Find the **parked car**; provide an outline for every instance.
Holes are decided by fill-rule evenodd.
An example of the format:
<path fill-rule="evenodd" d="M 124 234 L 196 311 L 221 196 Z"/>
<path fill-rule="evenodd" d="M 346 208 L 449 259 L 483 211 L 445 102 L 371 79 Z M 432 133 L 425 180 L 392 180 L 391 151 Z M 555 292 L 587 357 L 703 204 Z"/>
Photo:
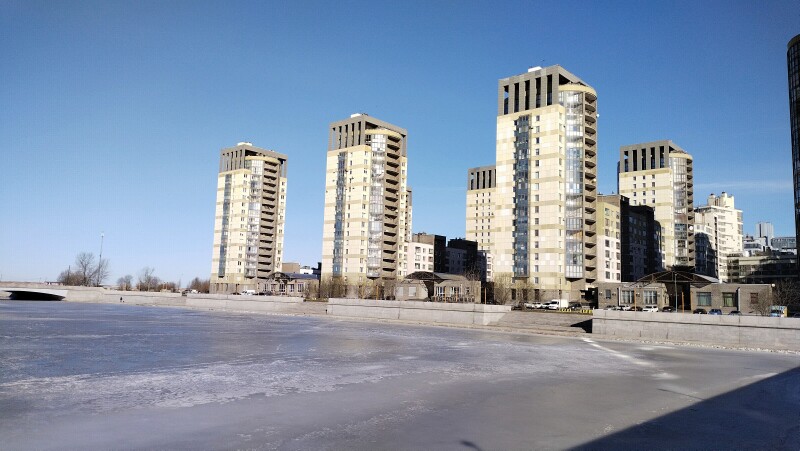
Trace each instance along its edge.
<path fill-rule="evenodd" d="M 712 315 L 722 315 L 722 313 L 721 309 L 715 308 L 711 309 L 710 308 L 709 314 Z"/>
<path fill-rule="evenodd" d="M 776 309 L 772 309 L 770 312 L 769 316 L 772 317 L 781 317 L 783 316 L 783 312 L 780 310 Z"/>
<path fill-rule="evenodd" d="M 558 310 L 559 308 L 559 302 L 554 300 L 555 301 L 550 301 L 543 304 L 543 308 L 545 308 L 551 310 Z"/>
<path fill-rule="evenodd" d="M 698 308 L 692 311 L 693 314 L 707 314 L 707 312 L 705 309 L 701 308 Z"/>
<path fill-rule="evenodd" d="M 643 308 L 639 306 L 632 306 L 627 310 L 632 311 L 639 311 L 639 312 L 643 311 Z"/>
<path fill-rule="evenodd" d="M 666 306 L 661 309 L 662 312 L 675 312 L 675 308 L 670 306 Z"/>
<path fill-rule="evenodd" d="M 579 303 L 581 302 L 571 302 L 568 308 L 573 311 L 580 310 L 584 307 Z"/>
<path fill-rule="evenodd" d="M 657 306 L 655 305 L 648 305 L 643 308 L 643 311 L 650 312 L 658 312 L 659 310 Z"/>
<path fill-rule="evenodd" d="M 533 303 L 524 303 L 524 306 L 529 309 L 539 309 L 543 308 L 541 302 L 535 302 Z"/>
<path fill-rule="evenodd" d="M 729 311 L 728 315 L 739 316 L 741 316 L 741 311 L 737 310 L 734 310 L 730 312 Z"/>

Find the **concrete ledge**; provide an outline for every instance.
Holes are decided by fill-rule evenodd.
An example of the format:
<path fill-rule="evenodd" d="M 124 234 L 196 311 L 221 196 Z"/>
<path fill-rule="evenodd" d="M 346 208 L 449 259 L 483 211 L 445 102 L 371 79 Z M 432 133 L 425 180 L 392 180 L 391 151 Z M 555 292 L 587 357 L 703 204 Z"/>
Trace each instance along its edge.
<path fill-rule="evenodd" d="M 296 313 L 299 309 L 303 302 L 303 297 L 258 296 L 236 295 L 206 295 L 192 294 L 185 298 L 187 307 L 232 311 L 270 312 L 283 313 Z"/>
<path fill-rule="evenodd" d="M 800 318 L 780 318 L 753 316 L 701 315 L 681 313 L 645 312 L 634 312 L 594 310 L 592 328 L 593 334 L 624 338 L 635 338 L 749 347 L 791 350 L 800 352 Z"/>
<path fill-rule="evenodd" d="M 511 306 L 461 303 L 442 303 L 418 301 L 397 301 L 333 298 L 328 301 L 328 314 L 334 316 L 387 319 L 421 322 L 468 325 L 472 324 L 481 325 L 496 325 L 506 313 L 511 311 Z"/>

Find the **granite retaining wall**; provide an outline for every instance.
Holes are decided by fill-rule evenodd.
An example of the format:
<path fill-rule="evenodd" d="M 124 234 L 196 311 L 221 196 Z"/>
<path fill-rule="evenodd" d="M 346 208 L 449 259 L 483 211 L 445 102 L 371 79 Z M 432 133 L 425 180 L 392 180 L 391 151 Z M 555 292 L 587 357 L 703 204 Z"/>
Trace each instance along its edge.
<path fill-rule="evenodd" d="M 767 317 L 759 316 L 703 315 L 680 313 L 612 311 L 608 310 L 594 310 L 592 322 L 592 333 L 603 336 L 649 340 L 658 340 L 735 346 L 800 351 L 800 318 Z"/>
<path fill-rule="evenodd" d="M 496 325 L 504 315 L 512 310 L 510 306 L 463 303 L 445 303 L 418 301 L 399 301 L 332 298 L 328 302 L 328 314 L 334 316 L 387 319 L 421 322 L 467 325 L 473 324 L 480 325 Z"/>

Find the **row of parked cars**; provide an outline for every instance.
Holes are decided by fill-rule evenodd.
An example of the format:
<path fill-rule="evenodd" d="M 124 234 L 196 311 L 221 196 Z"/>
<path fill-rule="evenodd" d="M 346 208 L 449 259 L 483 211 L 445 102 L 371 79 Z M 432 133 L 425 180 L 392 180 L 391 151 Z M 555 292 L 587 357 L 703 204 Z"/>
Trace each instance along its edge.
<path fill-rule="evenodd" d="M 524 303 L 524 306 L 529 309 L 537 309 L 558 310 L 566 308 L 572 310 L 581 310 L 585 308 L 580 302 L 571 302 L 561 299 L 563 300 L 553 300 L 546 302 L 540 302 Z"/>

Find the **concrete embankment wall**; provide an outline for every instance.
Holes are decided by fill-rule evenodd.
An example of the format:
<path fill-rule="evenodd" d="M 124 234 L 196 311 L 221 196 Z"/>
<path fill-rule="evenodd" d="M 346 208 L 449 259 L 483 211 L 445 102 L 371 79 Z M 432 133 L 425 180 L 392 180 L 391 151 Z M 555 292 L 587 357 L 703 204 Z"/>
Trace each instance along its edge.
<path fill-rule="evenodd" d="M 304 304 L 303 297 L 258 296 L 236 295 L 213 295 L 191 294 L 186 297 L 186 307 L 215 310 L 253 312 L 290 313 L 310 313 Z"/>
<path fill-rule="evenodd" d="M 106 290 L 101 288 L 74 289 L 70 287 L 69 295 L 64 299 L 69 302 L 120 303 L 139 305 L 168 306 L 174 306 L 201 309 L 240 312 L 262 312 L 308 314 L 312 313 L 324 314 L 324 305 L 304 305 L 303 298 L 298 297 L 230 295 L 204 294 L 191 294 L 184 296 L 178 293 L 146 292 Z"/>
<path fill-rule="evenodd" d="M 420 322 L 468 325 L 472 324 L 481 325 L 491 325 L 496 324 L 507 313 L 511 311 L 511 306 L 461 303 L 444 303 L 417 301 L 397 301 L 332 298 L 328 302 L 328 314 L 334 316 L 368 318 L 390 319 Z"/>
<path fill-rule="evenodd" d="M 800 351 L 800 319 L 753 316 L 699 315 L 680 313 L 612 311 L 608 310 L 594 310 L 592 329 L 593 334 L 623 338 L 685 342 Z"/>

